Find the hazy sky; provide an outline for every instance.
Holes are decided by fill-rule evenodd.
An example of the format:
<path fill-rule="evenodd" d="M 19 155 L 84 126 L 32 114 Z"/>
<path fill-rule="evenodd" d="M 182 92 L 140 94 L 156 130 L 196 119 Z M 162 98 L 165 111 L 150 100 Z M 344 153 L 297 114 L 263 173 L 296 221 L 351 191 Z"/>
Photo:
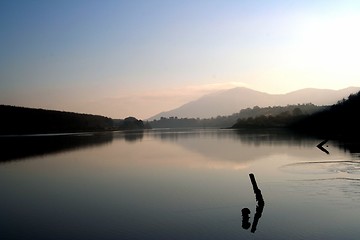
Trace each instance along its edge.
<path fill-rule="evenodd" d="M 351 86 L 360 86 L 360 0 L 291 1 L 189 0 L 134 0 L 122 1 L 62 0 L 58 1 L 46 0 L 0 0 L 0 104 L 6 104 L 99 114 L 116 118 L 123 118 L 130 115 L 140 118 L 146 118 L 163 111 L 171 109 L 211 91 L 238 86 L 243 86 L 270 93 L 283 93 L 306 87 L 339 89 Z"/>

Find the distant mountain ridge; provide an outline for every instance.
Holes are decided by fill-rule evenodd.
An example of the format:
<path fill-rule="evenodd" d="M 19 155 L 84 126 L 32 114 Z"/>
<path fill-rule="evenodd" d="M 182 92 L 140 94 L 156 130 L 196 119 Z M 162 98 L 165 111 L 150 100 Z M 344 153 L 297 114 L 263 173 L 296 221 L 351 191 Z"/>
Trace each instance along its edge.
<path fill-rule="evenodd" d="M 324 89 L 308 88 L 299 90 L 284 94 L 271 94 L 250 89 L 243 87 L 239 87 L 226 90 L 224 90 L 205 95 L 196 100 L 187 103 L 179 107 L 169 111 L 162 112 L 148 119 L 149 120 L 159 119 L 163 117 L 200 118 L 209 118 L 219 116 L 230 115 L 246 108 L 257 106 L 261 107 L 276 106 L 285 106 L 289 104 L 298 104 L 311 103 L 317 105 L 331 105 L 344 98 L 346 98 L 351 94 L 360 91 L 360 87 L 350 87 L 338 90 Z"/>

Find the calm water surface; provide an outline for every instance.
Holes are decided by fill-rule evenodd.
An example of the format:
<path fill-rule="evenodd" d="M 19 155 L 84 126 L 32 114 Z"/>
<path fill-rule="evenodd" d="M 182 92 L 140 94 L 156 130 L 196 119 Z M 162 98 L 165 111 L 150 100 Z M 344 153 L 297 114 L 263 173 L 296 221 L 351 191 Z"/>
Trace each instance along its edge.
<path fill-rule="evenodd" d="M 62 135 L 45 135 L 21 137 L 1 137 L 0 142 L 3 147 L 0 164 L 0 239 L 142 239 L 328 239 L 360 239 L 360 160 L 358 151 L 352 146 L 330 141 L 324 146 L 329 154 L 319 150 L 316 146 L 322 139 L 307 138 L 276 131 L 240 132 L 229 130 L 186 130 L 182 131 L 155 130 L 144 132 L 125 132 Z M 254 173 L 265 202 L 264 207 L 254 232 L 243 228 L 242 209 L 249 208 L 251 212 L 249 222 L 252 226 L 256 210 L 255 197 L 248 173 Z"/>

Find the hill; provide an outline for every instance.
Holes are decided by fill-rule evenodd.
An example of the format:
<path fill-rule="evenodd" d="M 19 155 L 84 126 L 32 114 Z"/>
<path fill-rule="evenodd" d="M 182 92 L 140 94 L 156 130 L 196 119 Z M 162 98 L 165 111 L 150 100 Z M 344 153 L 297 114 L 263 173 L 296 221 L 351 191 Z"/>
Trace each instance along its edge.
<path fill-rule="evenodd" d="M 104 116 L 70 112 L 40 109 L 21 107 L 4 105 L 0 105 L 0 135 L 25 134 L 63 133 L 82 132 L 88 132 L 110 130 L 141 130 L 150 128 L 150 126 L 146 123 L 133 117 L 128 117 L 124 119 L 112 119 Z"/>
<path fill-rule="evenodd" d="M 237 122 L 243 122 L 249 118 L 256 118 L 260 116 L 264 116 L 273 117 L 290 113 L 290 114 L 294 113 L 298 115 L 309 115 L 314 113 L 325 109 L 326 107 L 322 106 L 318 106 L 311 104 L 299 104 L 297 105 L 277 106 L 261 108 L 256 106 L 257 107 L 243 109 L 239 112 L 228 116 L 219 116 L 215 118 L 200 119 L 198 118 L 182 118 L 172 117 L 168 118 L 162 117 L 158 120 L 154 120 L 149 122 L 150 126 L 154 128 L 227 128 L 234 125 Z"/>
<path fill-rule="evenodd" d="M 360 92 L 354 94 L 350 94 L 348 98 L 340 100 L 335 104 L 313 114 L 305 114 L 299 109 L 294 109 L 292 112 L 288 111 L 275 116 L 273 115 L 262 115 L 238 120 L 237 123 L 231 128 L 269 128 L 280 127 L 294 130 L 301 133 L 315 136 L 327 139 L 350 140 L 352 144 L 360 142 L 357 139 L 360 134 L 360 116 L 357 111 L 360 107 Z"/>
<path fill-rule="evenodd" d="M 160 119 L 161 117 L 196 118 L 207 118 L 230 115 L 238 112 L 242 109 L 254 107 L 283 106 L 310 103 L 317 105 L 330 105 L 335 103 L 340 99 L 344 98 L 355 92 L 359 91 L 360 87 L 351 87 L 339 90 L 321 89 L 307 88 L 285 94 L 270 94 L 242 87 L 241 87 L 220 91 L 205 95 L 198 99 L 185 104 L 175 109 L 160 113 L 148 119 L 149 120 Z"/>
<path fill-rule="evenodd" d="M 357 113 L 360 108 L 360 92 L 350 95 L 347 99 L 343 99 L 339 101 L 326 110 L 319 112 L 292 124 L 291 128 L 302 132 L 323 137 L 324 138 L 330 138 L 345 139 L 349 138 L 357 140 L 360 134 L 360 115 Z"/>
<path fill-rule="evenodd" d="M 60 111 L 29 108 L 12 106 L 0 105 L 0 135 L 9 134 L 22 134 L 55 133 L 74 132 L 95 131 L 99 131 L 111 129 L 113 127 L 113 123 L 112 119 L 103 116 Z"/>

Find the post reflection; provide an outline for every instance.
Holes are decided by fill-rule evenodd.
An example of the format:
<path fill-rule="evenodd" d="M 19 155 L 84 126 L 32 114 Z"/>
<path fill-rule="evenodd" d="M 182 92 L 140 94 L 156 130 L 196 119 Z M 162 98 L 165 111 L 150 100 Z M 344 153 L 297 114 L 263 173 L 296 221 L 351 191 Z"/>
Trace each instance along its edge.
<path fill-rule="evenodd" d="M 125 131 L 124 133 L 124 137 L 125 141 L 130 142 L 134 142 L 141 141 L 143 139 L 144 135 L 144 131 L 143 130 L 140 130 L 136 131 Z"/>
<path fill-rule="evenodd" d="M 251 211 L 247 208 L 243 208 L 242 211 L 242 226 L 245 230 L 249 229 L 251 225 L 250 220 L 250 215 Z"/>

